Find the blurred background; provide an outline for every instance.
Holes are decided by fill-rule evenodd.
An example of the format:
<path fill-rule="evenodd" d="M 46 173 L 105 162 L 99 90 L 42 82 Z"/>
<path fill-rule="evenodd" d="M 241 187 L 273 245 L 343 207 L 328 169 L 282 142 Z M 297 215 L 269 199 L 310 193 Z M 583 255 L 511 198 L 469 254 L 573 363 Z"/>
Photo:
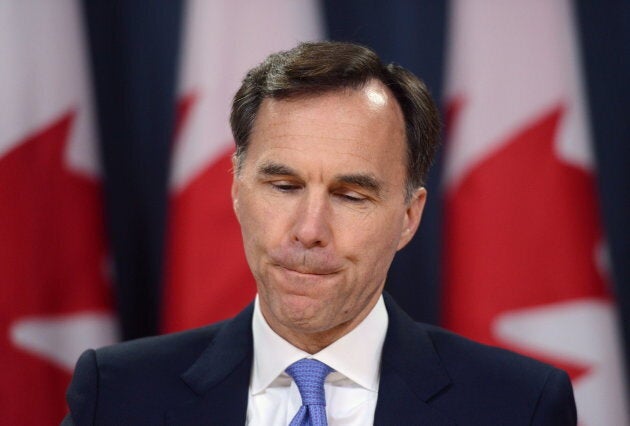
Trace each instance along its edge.
<path fill-rule="evenodd" d="M 64 393 L 78 355 L 86 348 L 203 325 L 231 316 L 251 301 L 255 293 L 229 197 L 231 141 L 228 120 L 230 101 L 246 71 L 274 51 L 291 48 L 301 41 L 324 39 L 356 41 L 371 47 L 387 62 L 397 62 L 425 80 L 444 113 L 443 144 L 428 184 L 429 200 L 418 235 L 396 257 L 385 288 L 417 320 L 438 324 L 479 341 L 508 348 L 565 368 L 573 380 L 581 425 L 629 425 L 626 394 L 630 332 L 630 1 L 608 1 L 400 0 L 139 1 L 135 0 L 1 0 L 0 7 L 0 364 L 4 367 L 0 387 L 0 414 L 7 424 L 35 425 L 58 424 L 66 411 Z"/>

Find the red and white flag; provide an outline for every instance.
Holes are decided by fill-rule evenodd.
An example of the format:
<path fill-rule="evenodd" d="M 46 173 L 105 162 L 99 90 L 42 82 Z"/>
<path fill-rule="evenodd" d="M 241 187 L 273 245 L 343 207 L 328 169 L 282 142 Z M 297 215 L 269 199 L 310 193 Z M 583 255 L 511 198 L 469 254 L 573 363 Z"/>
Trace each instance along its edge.
<path fill-rule="evenodd" d="M 83 349 L 100 346 L 115 341 L 116 327 L 111 311 L 111 296 L 106 273 L 106 258 L 102 200 L 85 47 L 85 39 L 78 2 L 71 0 L 40 2 L 36 0 L 13 0 L 0 3 L 0 200 L 0 364 L 2 368 L 0 387 L 0 411 L 3 425 L 57 425 L 66 413 L 65 393 L 75 361 Z"/>
<path fill-rule="evenodd" d="M 445 181 L 446 198 L 445 235 L 445 326 L 477 340 L 509 348 L 557 365 L 570 373 L 574 387 L 581 425 L 629 425 L 614 300 L 607 271 L 606 245 L 599 216 L 589 126 L 572 5 L 568 0 L 507 2 L 502 0 L 454 0 L 451 10 L 448 97 L 450 107 Z"/>
<path fill-rule="evenodd" d="M 247 70 L 275 51 L 292 48 L 299 42 L 319 38 L 321 33 L 316 1 L 273 0 L 262 2 L 226 0 L 220 1 L 190 0 L 187 4 L 179 93 L 178 118 L 174 149 L 171 186 L 170 223 L 167 242 L 167 264 L 163 319 L 163 331 L 174 331 L 209 323 L 233 315 L 251 301 L 255 293 L 254 282 L 245 260 L 240 230 L 232 209 L 230 194 L 231 179 L 231 157 L 234 147 L 228 121 L 232 98 Z"/>

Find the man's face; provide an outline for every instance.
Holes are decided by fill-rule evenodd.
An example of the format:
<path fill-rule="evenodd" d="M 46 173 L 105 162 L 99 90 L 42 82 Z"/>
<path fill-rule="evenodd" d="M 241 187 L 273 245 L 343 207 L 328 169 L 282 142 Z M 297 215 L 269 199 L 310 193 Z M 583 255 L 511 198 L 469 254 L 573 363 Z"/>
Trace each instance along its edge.
<path fill-rule="evenodd" d="M 359 90 L 342 90 L 313 97 L 287 100 L 264 99 L 257 116 L 247 152 L 232 188 L 234 208 L 241 226 L 247 260 L 257 283 L 261 309 L 266 320 L 277 333 L 293 343 L 308 338 L 324 341 L 337 339 L 355 327 L 369 312 L 380 296 L 388 269 L 395 253 L 411 239 L 418 225 L 425 198 L 425 190 L 419 190 L 410 201 L 405 202 L 406 163 L 404 123 L 402 113 L 392 94 L 381 83 L 372 82 Z"/>

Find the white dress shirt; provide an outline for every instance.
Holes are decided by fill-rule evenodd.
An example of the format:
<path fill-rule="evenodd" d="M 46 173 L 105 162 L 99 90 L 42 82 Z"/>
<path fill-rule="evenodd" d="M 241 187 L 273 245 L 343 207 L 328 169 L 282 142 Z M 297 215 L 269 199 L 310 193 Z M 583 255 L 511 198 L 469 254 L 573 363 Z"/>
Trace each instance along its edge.
<path fill-rule="evenodd" d="M 327 377 L 324 385 L 328 423 L 330 426 L 353 425 L 373 425 L 379 385 L 381 352 L 388 324 L 388 317 L 382 295 L 368 316 L 353 330 L 316 354 L 311 355 L 294 346 L 275 333 L 267 323 L 260 310 L 258 296 L 255 302 L 252 324 L 254 349 L 253 364 L 248 396 L 247 425 L 288 425 L 302 404 L 300 393 L 293 379 L 285 373 L 285 369 L 294 362 L 304 358 L 314 358 L 336 370 Z"/>

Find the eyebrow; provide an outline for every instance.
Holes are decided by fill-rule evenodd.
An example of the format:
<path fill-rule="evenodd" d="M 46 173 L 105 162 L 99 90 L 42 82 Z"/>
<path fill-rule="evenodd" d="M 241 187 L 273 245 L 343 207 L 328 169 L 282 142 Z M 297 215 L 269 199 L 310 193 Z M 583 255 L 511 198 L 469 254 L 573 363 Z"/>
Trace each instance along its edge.
<path fill-rule="evenodd" d="M 356 186 L 370 191 L 379 196 L 382 190 L 382 185 L 377 179 L 370 175 L 364 174 L 346 174 L 342 175 L 338 175 L 335 177 L 338 182 Z"/>
<path fill-rule="evenodd" d="M 281 175 L 290 176 L 296 176 L 299 174 L 295 170 L 285 165 L 273 162 L 266 162 L 261 164 L 258 169 L 258 173 L 263 175 L 270 176 L 277 176 Z"/>

